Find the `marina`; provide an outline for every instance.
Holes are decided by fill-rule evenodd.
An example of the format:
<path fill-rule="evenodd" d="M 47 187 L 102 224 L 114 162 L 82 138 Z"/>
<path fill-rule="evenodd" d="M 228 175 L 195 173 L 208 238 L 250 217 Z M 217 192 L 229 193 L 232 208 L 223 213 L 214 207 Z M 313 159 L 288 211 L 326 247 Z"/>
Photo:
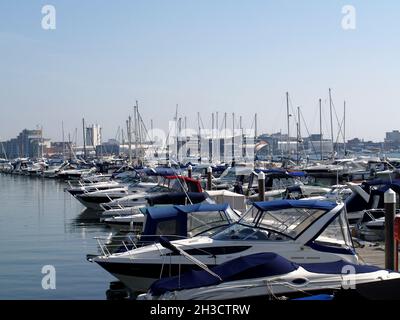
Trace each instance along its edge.
<path fill-rule="evenodd" d="M 285 259 L 300 266 L 312 262 L 322 267 L 336 261 L 342 261 L 344 266 L 369 265 L 379 271 L 386 268 L 383 231 L 363 231 L 371 222 L 363 222 L 368 212 L 383 211 L 383 194 L 388 190 L 397 190 L 397 169 L 392 165 L 393 180 L 377 179 L 381 171 L 374 171 L 374 175 L 363 181 L 358 180 L 358 171 L 370 175 L 369 165 L 378 163 L 376 157 L 369 161 L 362 157 L 364 167 L 345 172 L 347 182 L 329 187 L 316 181 L 327 178 L 325 172 L 310 170 L 315 164 L 285 168 L 277 162 L 268 168 L 260 167 L 260 163 L 225 165 L 223 172 L 208 167 L 205 174 L 195 175 L 196 164 L 173 166 L 169 163 L 134 168 L 129 165 L 129 157 L 108 162 L 120 164 L 100 173 L 103 167 L 82 159 L 66 160 L 48 177 L 47 159 L 38 160 L 43 164 L 38 166 L 34 160 L 2 162 L 0 176 L 4 214 L 1 218 L 3 247 L 2 258 L 2 293 L 4 299 L 82 299 L 155 299 L 146 291 L 161 280 L 176 277 L 184 279 L 191 268 L 200 269 L 218 278 L 212 271 L 215 265 L 228 265 L 231 270 L 236 259 L 248 257 L 254 261 Z M 285 289 L 271 289 L 274 296 L 298 296 L 300 292 L 336 291 L 341 285 L 335 284 L 297 289 L 290 293 Z M 55 267 L 58 286 L 64 289 L 44 289 L 42 281 L 47 266 Z M 205 296 L 193 289 L 174 298 Z M 221 293 L 212 299 L 236 299 L 234 293 Z M 15 213 L 24 220 L 23 225 L 10 221 Z M 13 277 L 17 272 L 24 281 L 24 287 Z M 166 260 L 161 257 L 171 251 L 175 253 Z M 303 269 L 299 269 L 293 276 L 299 277 Z M 20 253 L 22 259 L 15 259 L 15 252 Z M 13 206 L 20 200 L 17 212 Z M 306 272 L 308 277 L 320 277 Z M 380 160 L 385 163 L 398 160 Z M 323 168 L 331 170 L 333 164 Z M 350 181 L 349 175 L 357 178 Z M 255 297 L 261 298 L 254 290 Z"/>
<path fill-rule="evenodd" d="M 142 318 L 202 316 L 264 315 L 275 305 L 280 313 L 288 311 L 303 314 L 301 309 L 281 307 L 300 300 L 355 302 L 369 300 L 400 300 L 399 244 L 400 240 L 400 131 L 398 121 L 398 40 L 400 2 L 384 0 L 385 4 L 359 1 L 349 5 L 338 1 L 276 1 L 254 0 L 247 2 L 197 0 L 142 1 L 122 0 L 116 5 L 99 1 L 76 4 L 63 0 L 48 4 L 33 0 L 24 2 L 2 1 L 0 10 L 0 303 L 26 303 L 38 307 L 49 300 L 58 310 L 50 316 L 61 316 L 64 310 L 85 316 L 73 307 L 60 306 L 69 300 L 80 301 L 92 319 L 98 312 L 115 317 L 130 311 Z M 342 308 L 323 309 L 351 316 Z M 307 307 L 307 314 L 325 315 Z M 359 319 L 361 308 L 352 307 Z"/>

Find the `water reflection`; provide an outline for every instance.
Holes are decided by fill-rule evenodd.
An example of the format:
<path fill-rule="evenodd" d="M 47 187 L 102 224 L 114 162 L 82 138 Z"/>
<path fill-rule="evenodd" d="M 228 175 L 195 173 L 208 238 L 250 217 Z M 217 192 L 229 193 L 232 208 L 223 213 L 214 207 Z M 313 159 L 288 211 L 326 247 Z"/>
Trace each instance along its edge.
<path fill-rule="evenodd" d="M 97 231 L 99 230 L 107 232 L 111 232 L 111 230 L 108 226 L 101 222 L 100 221 L 101 212 L 89 209 L 84 209 L 74 218 L 69 222 L 70 231 L 78 231 L 81 229 L 88 230 L 92 229 Z"/>
<path fill-rule="evenodd" d="M 95 237 L 108 237 L 112 230 L 100 222 L 98 213 L 88 210 L 83 210 L 83 206 L 64 190 L 68 185 L 63 182 L 55 180 L 32 177 L 0 174 L 0 201 L 1 205 L 0 228 L 1 253 L 0 258 L 0 299 L 105 299 L 104 293 L 113 277 L 97 266 L 87 262 L 85 258 L 86 254 L 99 252 Z M 48 264 L 54 265 L 57 270 L 57 290 L 43 290 L 41 284 L 42 277 L 41 268 Z"/>

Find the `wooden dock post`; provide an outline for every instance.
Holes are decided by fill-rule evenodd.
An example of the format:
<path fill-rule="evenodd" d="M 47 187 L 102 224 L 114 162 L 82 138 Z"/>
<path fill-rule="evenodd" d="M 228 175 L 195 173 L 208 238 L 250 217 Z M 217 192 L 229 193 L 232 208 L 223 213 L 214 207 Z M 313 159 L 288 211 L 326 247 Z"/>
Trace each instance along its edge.
<path fill-rule="evenodd" d="M 265 176 L 264 172 L 261 171 L 258 175 L 258 187 L 259 197 L 259 201 L 265 201 Z"/>
<path fill-rule="evenodd" d="M 212 169 L 213 168 L 209 167 L 207 169 L 207 190 L 211 190 L 212 188 Z"/>
<path fill-rule="evenodd" d="M 391 270 L 396 270 L 395 261 L 396 253 L 394 231 L 394 222 L 396 211 L 396 193 L 392 189 L 388 189 L 384 194 L 385 216 L 385 268 Z"/>

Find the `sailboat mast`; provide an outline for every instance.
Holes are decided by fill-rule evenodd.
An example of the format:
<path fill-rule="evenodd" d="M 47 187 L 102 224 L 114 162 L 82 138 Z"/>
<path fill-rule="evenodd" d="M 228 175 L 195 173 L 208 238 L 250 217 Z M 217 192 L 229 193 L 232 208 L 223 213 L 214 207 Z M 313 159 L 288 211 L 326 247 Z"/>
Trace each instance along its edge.
<path fill-rule="evenodd" d="M 62 120 L 62 152 L 63 160 L 65 160 L 65 146 L 64 131 L 64 125 Z"/>
<path fill-rule="evenodd" d="M 323 160 L 323 156 L 322 141 L 323 137 L 322 136 L 322 101 L 323 100 L 319 99 L 319 112 L 320 120 L 319 118 L 320 122 L 320 154 L 321 160 Z"/>
<path fill-rule="evenodd" d="M 234 162 L 235 158 L 235 144 L 234 146 L 235 138 L 234 140 L 235 132 L 235 113 L 232 113 L 232 148 L 231 146 L 232 150 L 232 162 Z"/>
<path fill-rule="evenodd" d="M 329 95 L 330 113 L 330 119 L 331 135 L 332 153 L 332 159 L 334 156 L 334 143 L 333 128 L 333 124 L 332 107 L 332 103 L 331 88 L 329 88 Z"/>
<path fill-rule="evenodd" d="M 345 157 L 347 152 L 346 147 L 346 101 L 344 101 L 344 108 L 343 125 L 343 136 L 344 152 Z"/>
<path fill-rule="evenodd" d="M 83 135 L 83 140 L 84 156 L 85 161 L 86 159 L 86 144 L 85 129 L 85 122 L 84 118 L 82 119 L 83 133 L 82 131 Z"/>
<path fill-rule="evenodd" d="M 287 150 L 288 160 L 290 157 L 290 121 L 289 104 L 289 94 L 290 93 L 286 92 L 286 96 L 287 112 Z"/>
<path fill-rule="evenodd" d="M 297 130 L 297 164 L 299 164 L 300 160 L 299 151 L 299 147 L 301 136 L 300 128 L 301 130 L 300 123 L 300 107 L 298 107 L 297 113 L 298 113 Z"/>
<path fill-rule="evenodd" d="M 131 137 L 132 139 L 131 124 L 131 116 L 129 116 L 127 122 L 126 121 L 127 129 L 128 143 L 128 147 L 129 165 L 133 164 L 132 163 L 132 145 Z"/>

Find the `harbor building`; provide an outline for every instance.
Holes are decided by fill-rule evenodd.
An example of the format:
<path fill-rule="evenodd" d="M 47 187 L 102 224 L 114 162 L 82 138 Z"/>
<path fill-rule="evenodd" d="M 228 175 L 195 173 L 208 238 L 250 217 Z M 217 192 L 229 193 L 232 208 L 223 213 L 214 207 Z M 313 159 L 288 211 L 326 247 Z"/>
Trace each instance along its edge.
<path fill-rule="evenodd" d="M 45 149 L 50 146 L 50 139 L 43 139 L 43 133 L 42 129 L 36 129 L 32 130 L 24 129 L 17 137 L 1 143 L 3 148 L 0 148 L 0 156 L 11 159 L 21 157 L 42 157 L 45 152 Z"/>

